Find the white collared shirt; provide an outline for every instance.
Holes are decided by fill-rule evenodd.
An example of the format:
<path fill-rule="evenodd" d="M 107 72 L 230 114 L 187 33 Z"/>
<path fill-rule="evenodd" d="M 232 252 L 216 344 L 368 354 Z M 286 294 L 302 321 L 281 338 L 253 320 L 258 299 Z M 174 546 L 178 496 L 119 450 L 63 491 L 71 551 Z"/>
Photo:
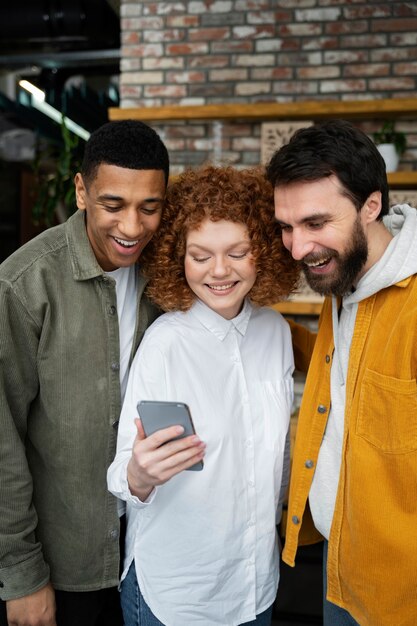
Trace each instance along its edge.
<path fill-rule="evenodd" d="M 293 359 L 289 327 L 280 314 L 268 308 L 255 308 L 247 300 L 241 313 L 232 320 L 226 320 L 198 300 L 189 311 L 164 314 L 148 329 L 132 364 L 120 421 L 116 457 L 108 472 L 109 490 L 127 502 L 128 529 L 126 543 L 125 574 L 134 558 L 141 592 L 154 615 L 167 626 L 231 626 L 252 620 L 274 602 L 279 578 L 279 558 L 276 535 L 276 512 L 280 509 L 281 485 L 288 480 L 288 467 L 282 470 L 293 395 Z M 153 491 L 145 504 L 129 492 L 127 481 L 127 467 L 136 430 L 134 423 L 137 401 L 153 399 L 184 402 L 189 405 L 196 431 L 207 446 L 202 472 L 184 471 Z"/>

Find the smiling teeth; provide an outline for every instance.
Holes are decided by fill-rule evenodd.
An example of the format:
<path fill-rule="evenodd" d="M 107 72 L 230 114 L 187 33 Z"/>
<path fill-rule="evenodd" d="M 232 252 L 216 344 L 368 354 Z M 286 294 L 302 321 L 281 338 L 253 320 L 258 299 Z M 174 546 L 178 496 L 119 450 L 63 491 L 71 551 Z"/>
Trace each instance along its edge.
<path fill-rule="evenodd" d="M 309 267 L 316 267 L 324 264 L 328 262 L 330 260 L 327 258 L 324 259 L 312 262 L 306 262 L 305 264 Z"/>
<path fill-rule="evenodd" d="M 223 285 L 208 285 L 210 289 L 218 291 L 221 291 L 229 289 L 232 287 L 233 287 L 234 283 L 229 283 L 231 284 Z"/>
<path fill-rule="evenodd" d="M 121 245 L 125 247 L 132 247 L 136 245 L 137 244 L 139 240 L 132 241 L 128 241 L 114 237 L 114 240 Z"/>

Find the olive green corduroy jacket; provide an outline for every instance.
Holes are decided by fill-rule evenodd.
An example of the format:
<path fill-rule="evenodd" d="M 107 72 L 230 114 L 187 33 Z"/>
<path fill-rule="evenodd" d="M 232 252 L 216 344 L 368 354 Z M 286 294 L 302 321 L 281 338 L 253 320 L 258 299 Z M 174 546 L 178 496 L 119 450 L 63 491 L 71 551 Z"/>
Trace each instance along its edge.
<path fill-rule="evenodd" d="M 55 588 L 70 591 L 96 590 L 118 584 L 119 572 L 119 523 L 116 500 L 107 490 L 106 471 L 114 456 L 121 400 L 119 377 L 119 337 L 115 284 L 98 265 L 87 237 L 83 212 L 77 212 L 65 224 L 49 229 L 17 251 L 0 266 L 0 598 L 7 600 L 32 593 L 51 580 Z M 142 295 L 146 281 L 139 277 L 137 317 L 132 356 L 147 327 L 157 316 L 157 311 Z"/>
<path fill-rule="evenodd" d="M 380 291 L 359 303 L 350 351 L 346 392 L 345 425 L 340 477 L 334 515 L 330 534 L 327 569 L 327 598 L 346 609 L 361 626 L 417 626 L 417 292 L 417 274 Z M 331 300 L 327 298 L 323 306 L 316 343 L 306 329 L 292 325 L 296 367 L 304 371 L 310 362 L 298 424 L 289 497 L 287 532 L 283 560 L 290 565 L 294 565 L 297 546 L 310 520 L 307 505 L 308 496 L 330 407 L 330 371 L 334 346 L 333 342 Z"/>

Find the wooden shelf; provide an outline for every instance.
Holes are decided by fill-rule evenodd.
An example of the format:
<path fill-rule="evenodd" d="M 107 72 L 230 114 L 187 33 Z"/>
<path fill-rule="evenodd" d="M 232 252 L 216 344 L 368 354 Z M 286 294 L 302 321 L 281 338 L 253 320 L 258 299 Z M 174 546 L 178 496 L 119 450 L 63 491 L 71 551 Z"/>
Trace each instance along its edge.
<path fill-rule="evenodd" d="M 417 98 L 395 98 L 391 99 L 344 101 L 339 100 L 294 102 L 284 103 L 274 102 L 209 104 L 203 105 L 177 105 L 156 107 L 112 108 L 108 110 L 110 120 L 135 119 L 146 121 L 203 120 L 274 120 L 289 119 L 293 120 L 330 118 L 332 117 L 370 119 L 383 119 L 404 116 L 415 116 L 417 112 Z"/>
<path fill-rule="evenodd" d="M 417 188 L 417 171 L 397 171 L 395 172 L 391 172 L 387 174 L 389 184 L 390 188 Z"/>
<path fill-rule="evenodd" d="M 303 315 L 319 315 L 321 311 L 322 306 L 322 302 L 294 301 L 287 301 L 279 302 L 271 307 L 284 314 L 290 314 L 294 315 L 298 314 Z"/>

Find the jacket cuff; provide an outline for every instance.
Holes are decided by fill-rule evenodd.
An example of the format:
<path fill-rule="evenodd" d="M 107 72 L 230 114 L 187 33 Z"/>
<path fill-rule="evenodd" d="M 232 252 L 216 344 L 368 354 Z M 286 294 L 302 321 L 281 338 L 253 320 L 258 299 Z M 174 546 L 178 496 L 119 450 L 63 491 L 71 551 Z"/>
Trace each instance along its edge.
<path fill-rule="evenodd" d="M 49 566 L 45 563 L 41 554 L 37 555 L 11 566 L 5 567 L 0 567 L 0 598 L 4 601 L 20 598 L 34 593 L 46 585 L 50 579 L 50 573 Z"/>

